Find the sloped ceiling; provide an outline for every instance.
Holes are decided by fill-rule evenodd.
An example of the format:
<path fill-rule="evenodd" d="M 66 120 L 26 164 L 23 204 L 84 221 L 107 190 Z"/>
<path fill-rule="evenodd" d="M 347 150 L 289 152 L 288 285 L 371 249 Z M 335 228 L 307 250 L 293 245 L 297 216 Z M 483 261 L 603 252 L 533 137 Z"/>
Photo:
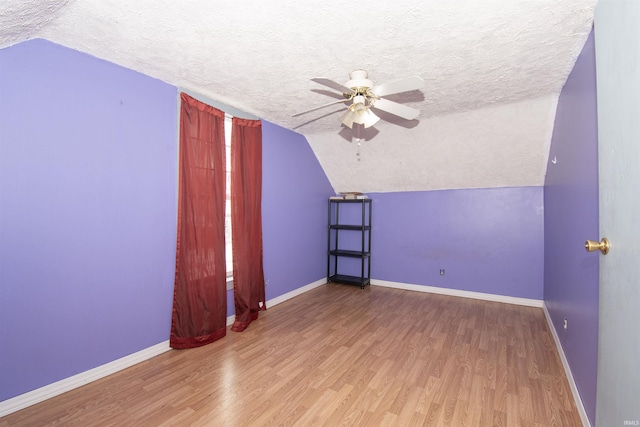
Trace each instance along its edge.
<path fill-rule="evenodd" d="M 193 0 L 186 2 L 163 0 L 109 1 L 101 0 L 3 0 L 0 4 L 0 49 L 31 38 L 44 38 L 146 74 L 306 135 L 336 191 L 393 191 L 543 185 L 558 96 L 592 27 L 595 0 L 428 0 L 410 0 L 370 2 L 326 0 L 322 2 L 260 0 L 228 1 Z M 310 80 L 322 76 L 344 84 L 353 69 L 365 69 L 376 84 L 416 74 L 425 80 L 426 88 L 387 97 L 420 110 L 419 118 L 408 122 L 380 112 L 381 121 L 364 134 L 364 141 L 358 146 L 338 120 L 343 106 L 328 107 L 295 118 L 291 115 L 337 99 L 337 93 Z"/>

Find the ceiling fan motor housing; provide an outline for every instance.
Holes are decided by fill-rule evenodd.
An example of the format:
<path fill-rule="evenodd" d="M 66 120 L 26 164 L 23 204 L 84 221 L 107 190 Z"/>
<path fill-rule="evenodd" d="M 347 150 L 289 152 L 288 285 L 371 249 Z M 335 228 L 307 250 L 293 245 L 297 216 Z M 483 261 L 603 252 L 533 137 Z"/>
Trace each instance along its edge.
<path fill-rule="evenodd" d="M 350 80 L 343 85 L 359 93 L 362 92 L 366 92 L 366 89 L 371 89 L 374 85 L 373 81 L 369 80 L 367 72 L 364 70 L 354 70 L 349 74 Z"/>

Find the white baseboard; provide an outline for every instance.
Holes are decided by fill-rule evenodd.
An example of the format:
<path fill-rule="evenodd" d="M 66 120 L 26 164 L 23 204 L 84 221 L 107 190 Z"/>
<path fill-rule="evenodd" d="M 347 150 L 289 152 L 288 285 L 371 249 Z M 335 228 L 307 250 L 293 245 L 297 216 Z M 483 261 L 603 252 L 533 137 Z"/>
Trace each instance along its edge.
<path fill-rule="evenodd" d="M 274 298 L 266 301 L 267 310 L 268 308 L 286 301 L 294 297 L 302 294 L 327 283 L 327 279 L 326 277 L 316 281 Z"/>
<path fill-rule="evenodd" d="M 235 314 L 228 316 L 226 322 L 226 326 L 231 326 L 235 321 Z"/>
<path fill-rule="evenodd" d="M 561 360 L 574 400 L 577 409 L 584 427 L 591 427 L 591 425 L 575 382 L 569 365 L 564 352 L 558 335 L 546 306 L 546 304 L 543 304 L 543 309 L 547 323 L 552 335 Z"/>
<path fill-rule="evenodd" d="M 372 279 L 371 285 L 414 291 L 447 295 L 468 298 L 484 300 L 519 305 L 543 308 L 543 300 L 531 299 L 476 292 L 429 286 L 403 283 Z"/>
<path fill-rule="evenodd" d="M 89 370 L 26 393 L 4 401 L 0 402 L 0 418 L 7 415 L 61 394 L 120 371 L 170 350 L 169 340 Z M 267 301 L 267 308 L 276 305 L 310 290 L 327 283 L 328 279 L 324 278 Z M 232 325 L 235 320 L 235 314 L 227 317 L 226 326 Z"/>
<path fill-rule="evenodd" d="M 79 387 L 91 382 L 112 374 L 170 350 L 169 340 L 156 345 L 84 372 L 10 399 L 0 402 L 0 417 L 4 416 Z M 377 280 L 372 280 L 371 285 L 423 292 L 427 292 L 521 305 L 537 307 L 543 307 L 543 301 L 537 300 L 442 288 Z M 327 283 L 327 279 L 323 278 L 314 282 L 274 298 L 267 301 L 267 308 L 281 303 Z M 554 330 L 551 326 L 566 372 L 569 368 Z M 578 396 L 573 379 L 568 371 L 567 376 L 570 380 L 574 396 Z M 236 315 L 227 316 L 227 325 L 233 324 Z M 578 408 L 582 408 L 581 417 L 586 418 L 582 404 L 578 405 L 579 397 L 575 400 Z M 548 314 L 545 307 L 545 313 L 549 322 Z"/>
<path fill-rule="evenodd" d="M 547 323 L 551 332 L 563 366 L 577 409 L 584 427 L 592 427 L 588 418 L 582 401 L 560 341 L 546 306 L 543 300 L 530 299 L 497 295 L 435 287 L 378 280 L 372 280 L 371 285 L 380 286 L 413 291 L 426 292 L 477 299 L 542 308 L 546 318 Z"/>
<path fill-rule="evenodd" d="M 170 350 L 169 341 L 160 343 L 124 357 L 45 386 L 1 402 L 0 403 L 0 417 L 4 416 L 82 386 L 132 366 Z"/>

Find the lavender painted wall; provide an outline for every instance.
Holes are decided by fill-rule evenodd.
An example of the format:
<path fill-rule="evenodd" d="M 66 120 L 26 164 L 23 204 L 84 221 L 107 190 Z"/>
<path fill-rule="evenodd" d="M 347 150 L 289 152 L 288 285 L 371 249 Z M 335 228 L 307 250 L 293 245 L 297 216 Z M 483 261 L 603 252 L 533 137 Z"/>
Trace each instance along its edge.
<path fill-rule="evenodd" d="M 327 199 L 335 193 L 306 139 L 301 135 L 263 120 L 263 236 L 265 280 L 270 281 L 265 291 L 268 300 L 326 277 L 327 229 Z"/>
<path fill-rule="evenodd" d="M 370 194 L 373 200 L 372 278 L 382 280 L 533 299 L 542 299 L 543 245 L 543 192 L 541 187 L 479 189 Z M 445 275 L 440 277 L 439 270 L 445 268 Z"/>
<path fill-rule="evenodd" d="M 176 226 L 176 89 L 163 82 L 43 40 L 31 40 L 0 51 L 0 397 L 1 401 L 79 373 L 167 340 L 169 335 L 174 273 Z"/>
<path fill-rule="evenodd" d="M 43 40 L 33 40 L 0 51 L 0 154 L 0 256 L 0 402 L 167 340 L 169 335 L 174 273 L 177 175 L 177 89 L 159 81 Z M 269 281 L 266 298 L 271 299 L 326 277 L 326 199 L 335 193 L 306 140 L 299 134 L 263 121 L 263 211 L 265 276 Z M 233 294 L 229 293 L 229 314 L 233 314 Z"/>
<path fill-rule="evenodd" d="M 545 247 L 544 300 L 559 337 L 588 416 L 593 426 L 595 419 L 598 330 L 599 260 L 597 255 L 587 253 L 584 249 L 585 239 L 598 239 L 598 184 L 597 127 L 595 49 L 592 31 L 561 93 L 558 104 L 550 153 L 551 160 L 548 165 L 544 192 L 545 214 Z M 564 317 L 568 319 L 568 329 L 564 331 L 563 324 Z"/>

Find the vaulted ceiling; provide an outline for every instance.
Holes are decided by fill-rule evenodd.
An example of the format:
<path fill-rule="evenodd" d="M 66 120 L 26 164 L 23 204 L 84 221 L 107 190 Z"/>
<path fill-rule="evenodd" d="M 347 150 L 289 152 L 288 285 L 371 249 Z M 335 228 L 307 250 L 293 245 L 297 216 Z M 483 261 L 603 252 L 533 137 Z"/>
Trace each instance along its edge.
<path fill-rule="evenodd" d="M 558 96 L 592 27 L 595 0 L 408 0 L 371 2 L 327 0 L 320 2 L 261 0 L 229 1 L 194 0 L 186 2 L 170 0 L 3 0 L 0 4 L 0 49 L 33 38 L 43 38 L 143 73 L 305 135 L 336 191 L 395 191 L 543 185 Z M 341 94 L 310 80 L 321 76 L 344 84 L 354 69 L 366 69 L 371 80 L 378 84 L 417 74 L 425 80 L 425 88 L 388 96 L 392 100 L 420 110 L 418 119 L 406 121 L 380 111 L 381 121 L 365 131 L 361 145 L 351 141 L 351 131 L 338 122 L 345 105 L 334 105 L 299 116 L 292 115 L 338 99 Z"/>

